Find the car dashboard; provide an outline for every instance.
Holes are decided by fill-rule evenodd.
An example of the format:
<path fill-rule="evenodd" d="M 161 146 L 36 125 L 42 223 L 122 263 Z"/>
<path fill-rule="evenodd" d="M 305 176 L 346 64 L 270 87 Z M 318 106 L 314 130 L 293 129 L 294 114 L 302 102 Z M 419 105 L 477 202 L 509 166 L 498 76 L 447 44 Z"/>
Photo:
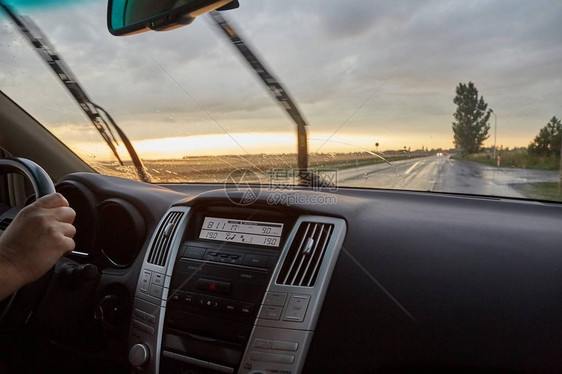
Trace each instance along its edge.
<path fill-rule="evenodd" d="M 344 189 L 328 192 L 297 188 L 282 193 L 336 197 L 334 204 L 271 203 L 271 191 L 254 188 L 252 202 L 246 202 L 247 191 L 216 185 L 154 185 L 90 173 L 74 173 L 60 180 L 57 187 L 77 212 L 76 250 L 64 260 L 98 267 L 100 274 L 87 297 L 88 317 L 96 323 L 77 322 L 56 308 L 75 299 L 78 292 L 59 287 L 57 305 L 45 306 L 54 292 L 51 284 L 36 319 L 56 328 L 47 340 L 56 346 L 55 352 L 63 352 L 127 372 L 150 373 L 257 373 L 388 372 L 415 370 L 496 370 L 555 371 L 562 368 L 562 298 L 560 293 L 562 254 L 562 207 L 558 204 L 454 194 L 380 190 Z M 56 324 L 48 313 L 62 315 Z"/>

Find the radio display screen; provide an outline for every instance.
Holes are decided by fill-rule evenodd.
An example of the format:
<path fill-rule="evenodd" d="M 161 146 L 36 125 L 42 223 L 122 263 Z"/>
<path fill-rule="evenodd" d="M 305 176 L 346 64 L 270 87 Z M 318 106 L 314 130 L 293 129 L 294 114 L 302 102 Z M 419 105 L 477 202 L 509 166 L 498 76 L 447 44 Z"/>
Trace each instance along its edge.
<path fill-rule="evenodd" d="M 199 236 L 200 239 L 204 239 L 240 243 L 245 244 L 266 246 L 275 247 L 279 247 L 284 224 L 280 223 L 260 221 L 245 220 L 229 218 L 205 217 L 203 223 Z"/>

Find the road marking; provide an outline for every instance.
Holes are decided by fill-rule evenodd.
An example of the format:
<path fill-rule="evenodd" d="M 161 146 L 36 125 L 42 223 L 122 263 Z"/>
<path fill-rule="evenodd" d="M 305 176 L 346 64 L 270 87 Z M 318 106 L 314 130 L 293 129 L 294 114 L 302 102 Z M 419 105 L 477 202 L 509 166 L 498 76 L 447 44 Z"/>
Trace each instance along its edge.
<path fill-rule="evenodd" d="M 417 161 L 419 162 L 414 163 L 411 167 L 407 169 L 405 173 L 406 175 L 410 173 L 418 164 L 420 164 L 421 161 Z"/>

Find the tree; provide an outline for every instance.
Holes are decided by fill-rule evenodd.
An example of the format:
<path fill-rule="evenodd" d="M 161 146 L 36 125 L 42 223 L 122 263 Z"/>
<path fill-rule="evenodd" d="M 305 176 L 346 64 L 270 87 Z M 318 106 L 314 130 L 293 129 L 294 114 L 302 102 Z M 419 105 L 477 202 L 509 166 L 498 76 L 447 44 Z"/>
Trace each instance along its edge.
<path fill-rule="evenodd" d="M 488 123 L 491 113 L 488 109 L 488 104 L 484 101 L 483 97 L 478 98 L 478 91 L 471 81 L 467 84 L 460 83 L 456 88 L 456 95 L 453 102 L 458 106 L 454 115 L 455 120 L 452 124 L 454 135 L 454 142 L 457 148 L 460 148 L 463 155 L 478 152 L 481 148 L 484 141 L 489 137 L 488 133 L 490 126 Z"/>
<path fill-rule="evenodd" d="M 532 143 L 529 146 L 529 152 L 532 154 L 542 156 L 549 156 L 553 155 L 557 156 L 560 154 L 562 130 L 562 122 L 554 115 L 547 124 L 539 132 Z"/>

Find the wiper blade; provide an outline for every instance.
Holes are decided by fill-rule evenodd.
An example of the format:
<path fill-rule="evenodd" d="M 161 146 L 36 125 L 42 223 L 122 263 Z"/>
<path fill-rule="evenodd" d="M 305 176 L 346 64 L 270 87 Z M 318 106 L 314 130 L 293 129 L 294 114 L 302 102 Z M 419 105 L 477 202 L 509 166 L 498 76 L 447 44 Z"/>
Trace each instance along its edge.
<path fill-rule="evenodd" d="M 297 160 L 297 164 L 300 172 L 304 172 L 308 170 L 308 153 L 307 124 L 306 122 L 291 98 L 288 92 L 280 83 L 266 68 L 220 13 L 215 10 L 209 13 L 213 19 L 246 60 L 253 70 L 259 77 L 268 89 L 273 97 L 277 100 L 280 105 L 288 114 L 296 124 L 297 132 L 297 147 L 298 151 Z M 310 184 L 311 175 L 303 175 L 302 181 L 306 184 Z"/>
<path fill-rule="evenodd" d="M 153 180 L 152 179 L 146 169 L 140 158 L 135 150 L 133 145 L 124 132 L 116 123 L 108 112 L 99 105 L 93 104 L 96 109 L 104 114 L 118 134 L 126 148 L 133 164 L 134 165 L 140 180 L 149 183 Z M 110 127 L 108 126 L 111 135 L 114 140 L 113 134 Z M 103 121 L 107 124 L 107 122 Z"/>
<path fill-rule="evenodd" d="M 109 147 L 121 166 L 125 165 L 124 164 L 117 150 L 118 143 L 110 126 L 114 128 L 123 142 L 130 156 L 139 177 L 142 181 L 150 182 L 151 179 L 134 148 L 132 144 L 110 115 L 100 106 L 94 103 L 88 96 L 79 83 L 76 77 L 35 23 L 28 17 L 18 15 L 9 7 L 0 1 L 0 5 L 17 26 L 20 31 L 29 41 L 43 60 L 48 64 L 70 93 L 93 124 Z M 108 121 L 100 114 L 104 114 Z"/>

